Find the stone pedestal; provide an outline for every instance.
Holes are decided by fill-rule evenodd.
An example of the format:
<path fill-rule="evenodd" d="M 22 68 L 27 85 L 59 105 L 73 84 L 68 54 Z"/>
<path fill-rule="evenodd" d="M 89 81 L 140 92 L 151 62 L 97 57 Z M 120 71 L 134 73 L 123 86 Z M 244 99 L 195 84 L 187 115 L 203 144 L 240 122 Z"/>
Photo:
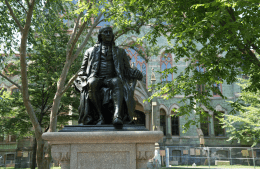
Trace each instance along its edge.
<path fill-rule="evenodd" d="M 154 157 L 155 143 L 164 136 L 161 131 L 97 131 L 95 132 L 51 132 L 43 134 L 43 139 L 49 142 L 52 146 L 51 154 L 54 159 L 60 161 L 61 165 L 61 169 L 146 169 L 148 160 Z"/>

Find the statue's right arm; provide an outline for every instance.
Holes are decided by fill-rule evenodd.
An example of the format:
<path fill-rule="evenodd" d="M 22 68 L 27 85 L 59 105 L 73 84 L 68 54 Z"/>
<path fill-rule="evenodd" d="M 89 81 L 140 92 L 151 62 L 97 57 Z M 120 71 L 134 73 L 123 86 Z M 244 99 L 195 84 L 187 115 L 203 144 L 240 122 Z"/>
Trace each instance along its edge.
<path fill-rule="evenodd" d="M 89 53 L 89 51 L 87 50 L 84 55 L 82 63 L 80 70 L 80 73 L 79 71 L 78 76 L 87 76 L 86 70 L 88 65 Z"/>

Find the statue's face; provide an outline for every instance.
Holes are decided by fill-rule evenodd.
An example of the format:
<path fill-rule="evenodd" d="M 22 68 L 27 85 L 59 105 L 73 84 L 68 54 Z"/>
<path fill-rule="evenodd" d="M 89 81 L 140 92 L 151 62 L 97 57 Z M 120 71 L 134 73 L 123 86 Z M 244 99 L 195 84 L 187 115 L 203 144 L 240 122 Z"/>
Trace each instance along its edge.
<path fill-rule="evenodd" d="M 111 42 L 113 37 L 113 32 L 111 27 L 105 27 L 107 28 L 103 28 L 103 30 L 101 32 L 101 37 L 102 41 Z"/>

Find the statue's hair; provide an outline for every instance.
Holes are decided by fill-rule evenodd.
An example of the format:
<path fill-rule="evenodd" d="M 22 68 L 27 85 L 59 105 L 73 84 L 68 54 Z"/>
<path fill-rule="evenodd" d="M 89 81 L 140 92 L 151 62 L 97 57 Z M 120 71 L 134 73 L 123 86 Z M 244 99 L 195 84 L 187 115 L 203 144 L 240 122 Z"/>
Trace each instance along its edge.
<path fill-rule="evenodd" d="M 105 28 L 109 27 L 112 28 L 108 25 L 104 25 L 106 26 L 102 26 L 99 30 L 98 37 L 98 42 L 97 40 L 96 44 L 101 44 L 102 43 L 101 34 L 102 30 Z M 114 38 L 114 33 L 112 36 L 112 44 L 115 45 Z"/>

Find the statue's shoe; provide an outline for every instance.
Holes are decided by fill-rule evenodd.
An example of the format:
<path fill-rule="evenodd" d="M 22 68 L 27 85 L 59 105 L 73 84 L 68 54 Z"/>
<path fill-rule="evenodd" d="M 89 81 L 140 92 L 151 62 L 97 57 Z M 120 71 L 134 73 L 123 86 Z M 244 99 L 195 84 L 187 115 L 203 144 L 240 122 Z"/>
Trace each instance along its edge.
<path fill-rule="evenodd" d="M 123 125 L 123 121 L 121 119 L 117 117 L 117 119 L 116 117 L 113 121 L 113 125 L 115 126 L 119 126 Z"/>
<path fill-rule="evenodd" d="M 84 120 L 84 125 L 90 125 L 94 123 L 92 122 L 94 122 L 92 117 L 87 117 L 85 121 Z"/>
<path fill-rule="evenodd" d="M 105 124 L 104 118 L 99 118 L 99 119 L 96 124 L 97 125 L 101 125 Z"/>

